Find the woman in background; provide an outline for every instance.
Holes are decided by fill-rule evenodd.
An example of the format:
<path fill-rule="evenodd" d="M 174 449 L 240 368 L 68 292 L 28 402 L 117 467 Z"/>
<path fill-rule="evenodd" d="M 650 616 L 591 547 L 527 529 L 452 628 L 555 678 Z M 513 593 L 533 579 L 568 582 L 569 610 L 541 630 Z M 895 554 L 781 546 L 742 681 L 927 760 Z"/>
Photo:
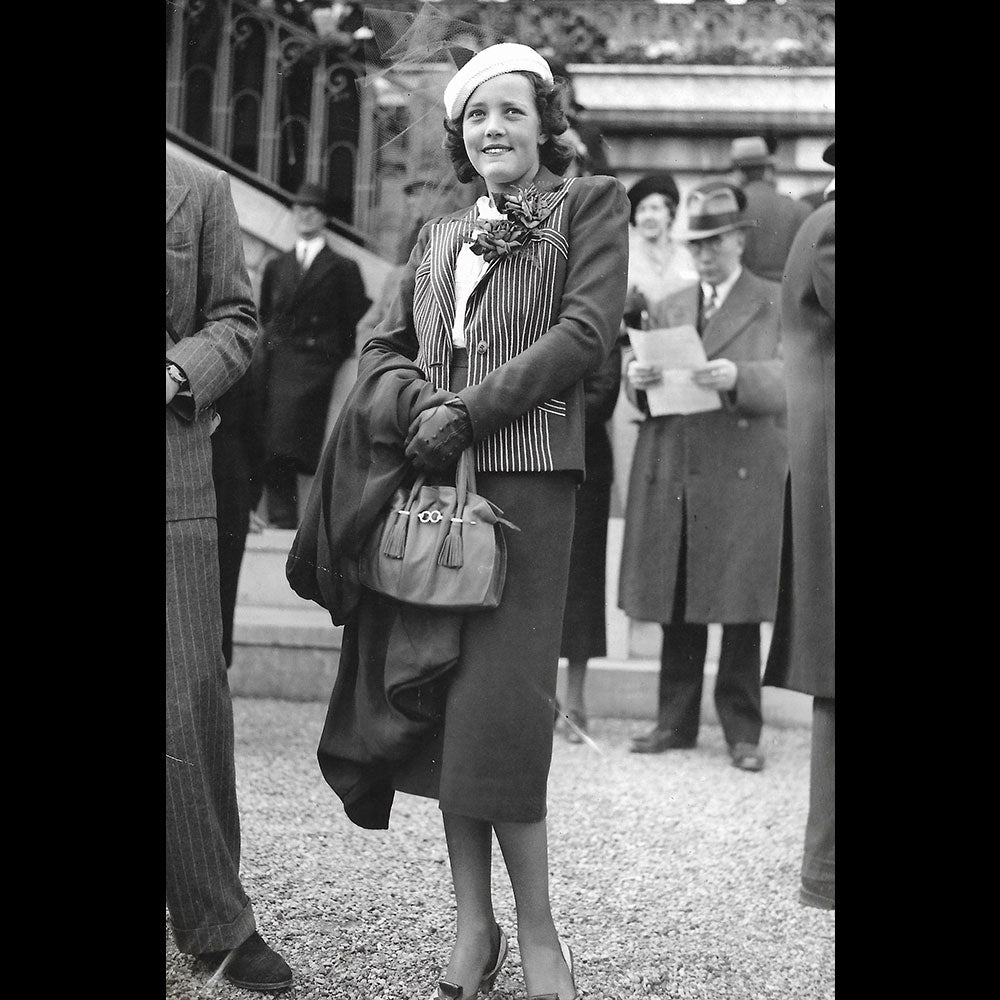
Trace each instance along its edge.
<path fill-rule="evenodd" d="M 588 659 L 606 656 L 606 551 L 611 492 L 614 476 L 612 445 L 606 426 L 614 411 L 620 393 L 622 356 L 621 347 L 616 344 L 603 366 L 584 380 L 586 415 L 586 479 L 578 487 L 575 506 L 575 522 L 560 656 L 567 658 L 567 678 L 564 734 L 567 741 L 578 745 L 589 730 L 584 691 Z"/>
<path fill-rule="evenodd" d="M 698 273 L 687 247 L 671 238 L 671 228 L 675 220 L 679 201 L 679 191 L 673 176 L 666 171 L 643 176 L 629 188 L 627 195 L 631 208 L 630 215 L 628 285 L 624 323 L 639 330 L 643 328 L 643 312 L 649 312 L 656 303 L 679 289 L 698 280 Z"/>

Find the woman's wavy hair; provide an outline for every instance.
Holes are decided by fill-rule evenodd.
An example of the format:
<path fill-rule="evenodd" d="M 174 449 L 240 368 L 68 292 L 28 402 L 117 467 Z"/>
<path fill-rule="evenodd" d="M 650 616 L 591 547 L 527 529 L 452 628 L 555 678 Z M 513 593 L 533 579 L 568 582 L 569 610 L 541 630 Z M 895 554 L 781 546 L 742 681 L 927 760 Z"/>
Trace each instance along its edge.
<path fill-rule="evenodd" d="M 566 87 L 560 78 L 550 85 L 536 74 L 529 71 L 517 71 L 533 84 L 536 107 L 540 121 L 540 130 L 549 137 L 540 148 L 540 163 L 557 175 L 562 175 L 575 157 L 575 149 L 560 137 L 569 127 L 566 111 Z M 480 176 L 466 154 L 463 131 L 464 107 L 456 119 L 444 119 L 445 136 L 444 147 L 448 153 L 459 182 L 467 183 Z"/>

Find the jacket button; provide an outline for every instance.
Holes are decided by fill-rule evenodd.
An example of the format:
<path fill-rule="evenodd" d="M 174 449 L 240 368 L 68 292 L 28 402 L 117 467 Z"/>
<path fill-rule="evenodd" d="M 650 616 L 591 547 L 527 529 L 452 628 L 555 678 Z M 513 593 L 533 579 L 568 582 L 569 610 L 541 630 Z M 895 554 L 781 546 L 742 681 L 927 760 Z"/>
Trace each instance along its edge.
<path fill-rule="evenodd" d="M 485 354 L 488 348 L 485 342 L 481 341 L 476 345 L 476 352 L 479 354 Z"/>
<path fill-rule="evenodd" d="M 740 467 L 737 474 L 740 479 L 746 479 L 748 475 L 748 471 L 745 467 Z"/>
<path fill-rule="evenodd" d="M 737 421 L 737 427 L 741 429 L 747 429 L 749 426 L 749 421 L 745 418 L 739 418 Z"/>

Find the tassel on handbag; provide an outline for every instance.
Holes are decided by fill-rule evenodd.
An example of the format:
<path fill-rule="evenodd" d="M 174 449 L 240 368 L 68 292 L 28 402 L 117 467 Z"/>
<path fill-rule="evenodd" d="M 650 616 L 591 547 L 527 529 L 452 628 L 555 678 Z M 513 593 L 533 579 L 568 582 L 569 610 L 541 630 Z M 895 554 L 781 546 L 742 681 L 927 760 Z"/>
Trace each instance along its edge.
<path fill-rule="evenodd" d="M 498 606 L 506 576 L 506 547 L 502 527 L 520 530 L 503 516 L 504 512 L 476 492 L 473 450 L 469 448 L 462 453 L 456 470 L 456 485 L 427 485 L 425 475 L 418 475 L 409 491 L 399 488 L 377 523 L 363 549 L 359 565 L 359 581 L 373 591 L 415 606 L 470 611 Z"/>
<path fill-rule="evenodd" d="M 405 506 L 397 510 L 395 519 L 383 542 L 382 551 L 386 557 L 394 559 L 402 559 L 405 551 L 405 543 L 410 514 L 410 508 L 415 497 L 426 480 L 422 472 L 417 478 L 411 490 L 409 497 Z"/>

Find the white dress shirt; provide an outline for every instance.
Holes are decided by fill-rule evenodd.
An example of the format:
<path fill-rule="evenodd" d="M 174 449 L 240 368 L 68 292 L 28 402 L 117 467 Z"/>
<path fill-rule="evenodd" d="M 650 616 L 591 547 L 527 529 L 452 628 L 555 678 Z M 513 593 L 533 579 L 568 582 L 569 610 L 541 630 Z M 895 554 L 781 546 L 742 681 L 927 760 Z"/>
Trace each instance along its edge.
<path fill-rule="evenodd" d="M 742 272 L 742 266 L 738 265 L 729 276 L 722 282 L 714 287 L 715 297 L 715 307 L 716 311 L 720 308 L 730 291 Z M 713 286 L 703 281 L 702 284 L 703 301 L 708 301 L 711 299 Z"/>
<path fill-rule="evenodd" d="M 300 263 L 304 271 L 308 270 L 315 258 L 325 244 L 325 240 L 323 236 L 318 236 L 309 240 L 299 239 L 296 242 L 296 256 Z"/>

